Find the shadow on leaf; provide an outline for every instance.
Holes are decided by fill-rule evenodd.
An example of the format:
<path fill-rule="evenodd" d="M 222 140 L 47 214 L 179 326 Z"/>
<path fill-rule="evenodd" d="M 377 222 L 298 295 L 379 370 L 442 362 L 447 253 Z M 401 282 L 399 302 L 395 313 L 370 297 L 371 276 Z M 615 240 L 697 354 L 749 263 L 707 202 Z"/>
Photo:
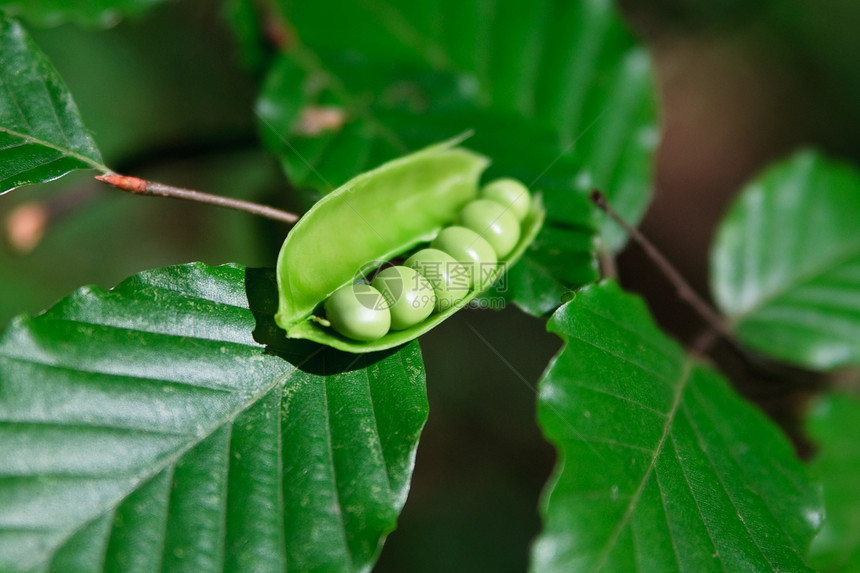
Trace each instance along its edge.
<path fill-rule="evenodd" d="M 250 309 L 255 318 L 254 339 L 265 347 L 267 353 L 280 357 L 291 364 L 307 372 L 318 375 L 332 375 L 366 368 L 398 352 L 402 347 L 377 352 L 362 354 L 353 354 L 337 350 L 311 341 L 287 338 L 284 331 L 275 323 L 274 316 L 278 307 L 278 294 L 275 270 L 268 268 L 246 268 L 245 273 L 245 287 Z"/>

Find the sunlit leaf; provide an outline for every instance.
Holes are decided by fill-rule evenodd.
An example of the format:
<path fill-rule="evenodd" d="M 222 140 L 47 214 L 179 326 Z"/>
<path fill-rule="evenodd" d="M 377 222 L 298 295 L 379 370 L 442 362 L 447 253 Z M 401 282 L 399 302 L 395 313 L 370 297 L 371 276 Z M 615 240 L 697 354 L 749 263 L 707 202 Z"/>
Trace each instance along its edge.
<path fill-rule="evenodd" d="M 826 516 L 821 530 L 815 538 L 810 549 L 810 561 L 818 571 L 831 572 L 851 572 L 860 571 L 860 495 L 856 486 L 860 478 L 860 446 L 856 439 L 860 429 L 860 400 L 844 393 L 823 397 L 814 407 L 810 417 L 809 426 L 811 436 L 817 443 L 819 450 L 812 464 L 822 482 Z"/>
<path fill-rule="evenodd" d="M 712 253 L 712 288 L 720 308 L 727 314 L 738 337 L 750 346 L 783 360 L 818 369 L 826 369 L 860 362 L 860 188 L 860 172 L 850 166 L 829 160 L 811 151 L 804 151 L 767 170 L 747 185 L 721 225 Z"/>
<path fill-rule="evenodd" d="M 544 530 L 533 547 L 533 572 L 616 571 L 808 571 L 803 558 L 821 515 L 818 496 L 786 438 L 763 414 L 737 396 L 719 374 L 691 359 L 657 328 L 641 300 L 620 290 L 612 281 L 584 288 L 554 315 L 548 327 L 566 342 L 540 383 L 538 416 L 545 434 L 560 452 L 556 472 L 543 497 Z"/>
<path fill-rule="evenodd" d="M 0 339 L 0 570 L 5 572 L 56 571 L 327 571 L 366 571 L 375 560 L 386 534 L 393 529 L 408 489 L 418 437 L 427 415 L 423 365 L 416 344 L 385 354 L 356 358 L 312 345 L 288 343 L 271 320 L 277 305 L 273 273 L 231 266 L 213 267 L 195 264 L 141 273 L 108 292 L 92 287 L 81 289 L 41 315 L 16 319 Z"/>
<path fill-rule="evenodd" d="M 84 126 L 69 92 L 50 63 L 15 20 L 7 17 L 0 10 L 0 88 L 2 92 L 0 99 L 0 194 L 16 187 L 55 179 L 75 169 L 92 168 L 107 172 L 99 152 L 89 133 Z"/>

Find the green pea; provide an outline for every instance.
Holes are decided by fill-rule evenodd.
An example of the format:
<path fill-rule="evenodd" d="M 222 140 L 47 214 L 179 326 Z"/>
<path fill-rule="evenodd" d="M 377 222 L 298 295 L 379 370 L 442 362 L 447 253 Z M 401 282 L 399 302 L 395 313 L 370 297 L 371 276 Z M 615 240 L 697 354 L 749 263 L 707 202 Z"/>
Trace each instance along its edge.
<path fill-rule="evenodd" d="M 490 244 L 475 231 L 461 226 L 451 226 L 442 230 L 432 242 L 430 246 L 449 254 L 465 268 L 469 277 L 471 287 L 482 289 L 490 284 L 495 279 L 498 269 L 496 253 Z"/>
<path fill-rule="evenodd" d="M 392 266 L 384 269 L 378 273 L 371 283 L 382 295 L 388 304 L 391 317 L 391 330 L 402 330 L 419 323 L 426 319 L 433 312 L 436 302 L 436 298 L 433 287 L 429 281 L 416 270 L 407 266 Z"/>
<path fill-rule="evenodd" d="M 381 293 L 370 285 L 364 284 L 355 284 L 342 287 L 333 293 L 326 301 L 324 306 L 327 318 L 333 328 L 339 333 L 354 340 L 365 341 L 372 341 L 380 338 L 388 332 L 391 322 L 391 315 L 387 305 Z"/>
<path fill-rule="evenodd" d="M 431 283 L 436 297 L 435 311 L 440 312 L 448 309 L 467 295 L 469 291 L 469 278 L 467 270 L 449 254 L 440 250 L 432 248 L 425 248 L 411 255 L 405 262 L 405 266 L 413 268 Z"/>
<path fill-rule="evenodd" d="M 446 230 L 434 247 L 411 256 L 410 265 L 430 282 L 436 297 L 435 312 L 422 321 L 400 330 L 390 329 L 397 322 L 388 310 L 388 332 L 370 327 L 377 320 L 384 324 L 381 311 L 367 313 L 370 317 L 345 319 L 362 306 L 354 290 L 366 287 L 351 287 L 352 301 L 327 300 L 343 285 L 353 282 L 356 272 L 370 261 L 385 261 L 403 255 L 444 228 L 455 223 L 464 206 L 479 197 L 481 175 L 489 163 L 487 158 L 457 145 L 463 140 L 461 136 L 392 160 L 354 177 L 326 195 L 304 214 L 286 237 L 278 257 L 277 272 L 279 300 L 275 321 L 288 338 L 312 340 L 344 351 L 360 353 L 382 350 L 402 345 L 427 332 L 449 317 L 491 285 L 498 273 L 497 256 L 486 240 L 464 227 L 460 231 L 472 234 L 462 239 L 459 248 L 448 235 L 458 231 Z M 534 240 L 544 221 L 545 213 L 539 194 L 535 193 L 520 229 L 520 238 L 513 250 L 499 260 L 506 268 L 516 263 Z M 333 319 L 328 320 L 314 313 L 322 303 Z M 494 192 L 488 192 L 485 198 L 494 199 Z"/>
<path fill-rule="evenodd" d="M 525 219 L 530 209 L 531 203 L 531 198 L 528 189 L 520 182 L 511 178 L 501 178 L 493 181 L 484 186 L 480 192 L 481 197 L 498 202 L 505 207 L 521 222 Z"/>
<path fill-rule="evenodd" d="M 516 245 L 520 237 L 520 224 L 515 216 L 499 203 L 488 199 L 477 199 L 467 204 L 461 212 L 459 219 L 461 224 L 465 227 L 473 230 L 487 240 L 499 258 L 503 258 L 511 252 Z"/>

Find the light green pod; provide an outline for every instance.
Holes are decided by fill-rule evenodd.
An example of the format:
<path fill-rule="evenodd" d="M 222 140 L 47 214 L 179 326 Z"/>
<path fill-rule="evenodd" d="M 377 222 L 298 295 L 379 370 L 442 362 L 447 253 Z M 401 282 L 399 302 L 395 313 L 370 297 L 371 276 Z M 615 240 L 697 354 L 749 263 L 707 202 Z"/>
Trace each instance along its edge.
<path fill-rule="evenodd" d="M 398 330 L 393 330 L 373 341 L 351 340 L 336 332 L 322 320 L 322 304 L 339 288 L 354 283 L 362 273 L 430 241 L 444 228 L 452 225 L 465 205 L 477 197 L 479 179 L 488 162 L 485 157 L 457 146 L 460 138 L 436 145 L 392 161 L 356 177 L 319 200 L 291 230 L 282 246 L 277 265 L 279 304 L 275 320 L 288 337 L 307 339 L 350 352 L 369 352 L 394 347 L 412 340 L 436 326 L 489 286 L 469 288 L 458 304 L 440 312 L 435 312 L 417 324 Z M 545 212 L 536 193 L 529 214 L 521 226 L 521 238 L 511 253 L 499 262 L 509 266 L 520 257 L 539 231 Z"/>

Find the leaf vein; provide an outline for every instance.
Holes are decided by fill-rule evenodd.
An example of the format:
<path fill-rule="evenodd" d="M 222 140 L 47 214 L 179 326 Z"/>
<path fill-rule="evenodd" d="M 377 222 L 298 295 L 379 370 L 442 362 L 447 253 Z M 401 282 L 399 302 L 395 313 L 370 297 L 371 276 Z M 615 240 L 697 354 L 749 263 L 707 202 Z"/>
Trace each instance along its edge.
<path fill-rule="evenodd" d="M 691 415 L 686 406 L 682 404 L 682 408 L 696 437 L 700 449 L 704 454 L 724 493 L 734 509 L 734 514 L 742 525 L 750 539 L 764 560 L 774 569 L 774 564 L 771 560 L 763 551 L 757 540 L 750 530 L 745 519 L 741 518 L 742 513 L 739 509 L 736 502 L 729 489 L 726 485 L 720 472 L 709 450 L 703 442 L 704 439 L 696 422 L 695 417 Z"/>
<path fill-rule="evenodd" d="M 47 148 L 56 150 L 65 156 L 68 156 L 78 160 L 88 165 L 92 168 L 103 172 L 107 172 L 111 171 L 108 167 L 98 161 L 85 156 L 80 153 L 59 146 L 33 136 L 22 133 L 4 126 L 0 126 L 0 132 L 23 139 L 26 142 L 32 142 Z"/>
<path fill-rule="evenodd" d="M 783 520 L 778 519 L 771 506 L 756 492 L 751 490 L 770 514 L 779 529 L 790 543 L 793 550 L 800 558 L 801 552 L 795 543 L 792 537 L 785 528 Z M 718 428 L 725 423 L 724 420 L 714 418 L 713 414 L 706 405 L 700 392 L 697 389 L 692 395 L 698 404 L 700 409 L 709 420 Z M 739 469 L 743 467 L 734 450 L 729 444 L 722 432 L 718 430 L 717 435 L 725 447 L 724 448 L 729 454 Z M 695 422 L 691 422 L 698 436 L 699 432 Z"/>
<path fill-rule="evenodd" d="M 355 569 L 352 553 L 349 549 L 348 541 L 346 531 L 347 529 L 343 506 L 341 502 L 341 493 L 337 478 L 338 469 L 334 457 L 334 452 L 331 419 L 332 415 L 330 408 L 329 392 L 328 387 L 330 376 L 326 375 L 323 379 L 322 384 L 322 394 L 324 402 L 325 420 L 327 447 L 330 465 L 332 469 L 331 478 L 331 486 L 336 501 L 337 515 L 341 525 L 340 529 L 343 545 L 347 559 L 349 563 L 348 572 Z"/>
<path fill-rule="evenodd" d="M 116 506 L 139 488 L 141 484 L 153 478 L 164 469 L 175 466 L 176 462 L 192 449 L 217 431 L 225 424 L 233 423 L 238 416 L 254 404 L 273 388 L 281 384 L 293 374 L 295 368 L 286 370 L 282 375 L 273 378 L 270 384 L 265 384 L 236 409 L 219 420 L 215 420 L 212 425 L 207 431 L 197 435 L 185 445 L 177 449 L 171 454 L 166 456 L 158 463 L 139 475 L 135 487 L 107 503 L 107 510 Z M 44 564 L 50 560 L 58 549 L 62 546 L 78 532 L 97 519 L 104 515 L 104 511 L 97 514 L 93 518 L 66 532 L 60 543 L 45 555 L 39 563 Z M 168 496 L 168 505 L 170 502 L 170 496 Z M 165 521 L 165 530 L 168 525 Z"/>
<path fill-rule="evenodd" d="M 163 382 L 168 384 L 177 385 L 193 389 L 197 389 L 223 393 L 232 394 L 236 392 L 235 387 L 223 386 L 217 386 L 182 380 L 158 379 L 145 377 L 129 373 L 124 373 L 91 369 L 86 369 L 78 367 L 65 366 L 45 361 L 36 360 L 32 358 L 5 354 L 2 351 L 2 346 L 0 346 L 0 358 L 70 372 L 76 372 L 86 374 L 143 380 L 158 382 Z"/>
<path fill-rule="evenodd" d="M 659 493 L 661 506 L 663 510 L 663 514 L 665 519 L 666 528 L 672 548 L 673 556 L 675 560 L 677 571 L 682 571 L 677 543 L 675 536 L 674 529 L 671 522 L 668 509 L 666 504 L 665 493 L 660 479 L 661 473 L 658 465 L 655 468 L 655 477 L 657 481 L 657 488 Z"/>
<path fill-rule="evenodd" d="M 699 517 L 711 542 L 715 557 L 719 557 L 719 551 L 714 540 L 714 536 L 709 523 L 705 518 L 699 503 L 699 499 L 696 494 L 691 483 L 685 467 L 683 463 L 683 458 L 680 454 L 680 449 L 673 434 L 672 439 L 674 449 L 675 448 L 677 460 L 686 484 L 688 488 L 690 495 L 693 499 L 699 514 Z M 718 561 L 723 571 L 726 572 L 726 567 L 721 557 Z"/>
<path fill-rule="evenodd" d="M 675 417 L 681 402 L 683 394 L 692 373 L 692 360 L 686 359 L 682 367 L 680 377 L 677 383 L 672 403 L 667 414 L 660 438 L 654 449 L 654 452 L 645 473 L 642 478 L 628 505 L 624 515 L 615 528 L 600 554 L 595 570 L 599 571 L 606 564 L 610 553 L 620 537 L 622 530 L 626 527 L 634 512 L 647 483 L 656 466 L 657 460 L 661 452 L 666 439 L 670 436 Z"/>

